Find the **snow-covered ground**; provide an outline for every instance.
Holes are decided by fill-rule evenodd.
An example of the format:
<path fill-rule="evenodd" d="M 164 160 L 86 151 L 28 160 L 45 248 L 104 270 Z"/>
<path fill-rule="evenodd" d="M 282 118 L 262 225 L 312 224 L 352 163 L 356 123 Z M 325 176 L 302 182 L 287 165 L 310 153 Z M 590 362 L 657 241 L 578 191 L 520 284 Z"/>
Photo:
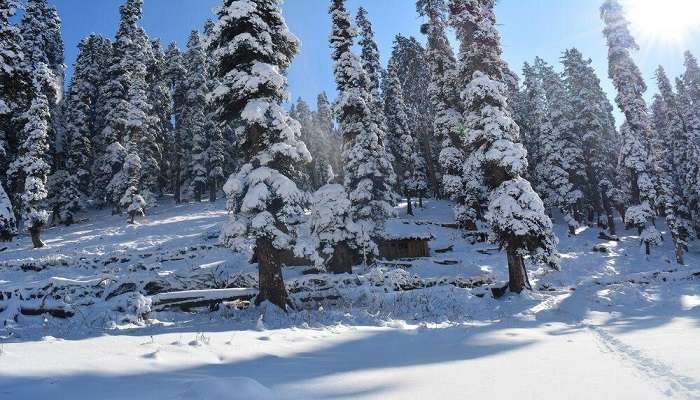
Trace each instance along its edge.
<path fill-rule="evenodd" d="M 670 240 L 646 259 L 633 232 L 624 232 L 619 243 L 597 240 L 597 229 L 584 229 L 574 238 L 567 237 L 564 226 L 557 224 L 563 271 L 531 270 L 531 282 L 538 291 L 494 300 L 483 287 L 464 288 L 449 284 L 408 291 L 393 291 L 401 283 L 481 280 L 498 282 L 505 279 L 505 257 L 488 244 L 471 244 L 458 231 L 440 225 L 451 222 L 449 203 L 433 201 L 415 215 L 391 222 L 391 230 L 429 231 L 435 238 L 431 243 L 434 257 L 371 268 L 356 267 L 359 286 L 340 285 L 336 292 L 341 300 L 318 309 L 302 308 L 285 315 L 272 309 L 238 309 L 231 307 L 194 313 L 153 311 L 145 325 L 124 319 L 134 294 L 118 294 L 125 283 L 135 283 L 141 300 L 151 300 L 142 285 L 158 276 L 174 290 L 244 286 L 256 272 L 244 256 L 216 246 L 216 229 L 226 217 L 222 203 L 175 206 L 166 204 L 155 210 L 140 225 L 128 226 L 123 216 L 112 216 L 107 212 L 91 212 L 84 224 L 46 230 L 47 249 L 31 250 L 29 238 L 22 238 L 0 253 L 0 292 L 30 293 L 48 285 L 55 288 L 94 282 L 95 292 L 61 300 L 61 305 L 77 312 L 71 319 L 21 315 L 1 326 L 17 303 L 0 302 L 0 399 L 295 399 L 358 398 L 405 399 L 441 398 L 610 399 L 700 399 L 700 250 L 695 242 L 684 267 L 675 265 Z M 285 270 L 288 285 L 302 285 L 317 276 L 302 276 L 303 267 Z"/>

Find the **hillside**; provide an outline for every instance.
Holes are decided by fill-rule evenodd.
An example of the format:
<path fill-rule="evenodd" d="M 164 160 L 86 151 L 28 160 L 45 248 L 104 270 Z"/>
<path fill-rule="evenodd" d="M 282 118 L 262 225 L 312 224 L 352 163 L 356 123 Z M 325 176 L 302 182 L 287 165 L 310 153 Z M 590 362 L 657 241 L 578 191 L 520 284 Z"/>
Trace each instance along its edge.
<path fill-rule="evenodd" d="M 4 326 L 0 332 L 0 398 L 27 399 L 61 396 L 73 398 L 155 398 L 249 399 L 254 398 L 423 398 L 428 395 L 446 397 L 470 391 L 492 398 L 509 386 L 527 398 L 699 398 L 700 363 L 694 350 L 700 330 L 700 251 L 692 248 L 685 267 L 674 265 L 672 244 L 666 243 L 647 260 L 633 231 L 625 232 L 617 243 L 598 240 L 596 228 L 581 229 L 576 237 L 567 237 L 565 225 L 557 225 L 562 260 L 562 271 L 531 270 L 530 279 L 536 291 L 493 299 L 488 289 L 506 278 L 505 256 L 488 244 L 473 244 L 458 231 L 449 227 L 452 213 L 448 202 L 430 201 L 413 216 L 390 221 L 390 230 L 432 233 L 431 257 L 355 268 L 353 276 L 303 275 L 304 267 L 287 268 L 284 275 L 295 309 L 284 315 L 273 307 L 248 308 L 245 301 L 227 302 L 217 307 L 193 308 L 187 311 L 155 307 L 161 292 L 229 288 L 255 288 L 256 269 L 245 256 L 217 246 L 218 227 L 227 217 L 222 204 L 161 205 L 137 225 L 127 225 L 122 217 L 101 211 L 90 212 L 83 223 L 46 230 L 44 249 L 32 250 L 29 237 L 22 237 L 1 253 L 0 281 L 5 300 L 0 301 Z M 73 317 L 23 315 L 22 308 L 63 310 Z"/>

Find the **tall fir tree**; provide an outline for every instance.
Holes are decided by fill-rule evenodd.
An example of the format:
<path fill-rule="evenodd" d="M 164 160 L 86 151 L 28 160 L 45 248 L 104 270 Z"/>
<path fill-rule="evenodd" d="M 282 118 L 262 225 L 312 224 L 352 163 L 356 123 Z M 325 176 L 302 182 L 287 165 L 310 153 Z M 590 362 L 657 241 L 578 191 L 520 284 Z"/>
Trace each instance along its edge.
<path fill-rule="evenodd" d="M 523 146 L 518 143 L 519 129 L 510 115 L 507 105 L 507 87 L 503 82 L 500 37 L 496 29 L 496 18 L 494 12 L 494 0 L 452 0 L 450 4 L 451 21 L 462 44 L 459 61 L 466 64 L 462 69 L 475 71 L 462 92 L 465 108 L 464 115 L 468 156 L 465 166 L 465 175 L 475 181 L 473 185 L 482 185 L 487 195 L 488 207 L 486 218 L 491 228 L 491 240 L 501 245 L 507 252 L 509 271 L 509 290 L 518 293 L 528 286 L 524 260 L 524 255 L 530 255 L 533 260 L 555 266 L 559 263 L 556 251 L 557 240 L 552 230 L 552 223 L 545 213 L 542 202 L 527 180 L 521 177 L 527 167 L 527 155 Z"/>
<path fill-rule="evenodd" d="M 679 172 L 685 169 L 686 160 L 684 159 L 685 133 L 682 117 L 678 111 L 678 102 L 671 83 L 662 67 L 659 68 L 656 73 L 660 94 L 656 96 L 652 106 L 654 125 L 654 135 L 652 140 L 655 168 L 658 178 L 658 203 L 664 215 L 676 249 L 676 259 L 679 264 L 684 264 L 684 253 L 687 249 L 688 240 L 695 235 L 692 225 L 690 211 L 687 206 L 687 201 L 682 190 L 683 184 L 680 180 Z"/>
<path fill-rule="evenodd" d="M 165 66 L 164 77 L 170 98 L 172 102 L 172 113 L 171 120 L 175 122 L 171 133 L 172 143 L 168 148 L 168 152 L 170 160 L 170 172 L 169 170 L 170 183 L 169 187 L 172 189 L 176 203 L 180 203 L 182 200 L 183 160 L 183 155 L 185 148 L 183 139 L 186 135 L 185 126 L 184 111 L 186 103 L 186 88 L 185 83 L 187 71 L 182 54 L 174 42 L 169 45 L 165 55 Z"/>
<path fill-rule="evenodd" d="M 461 100 L 459 96 L 457 76 L 457 63 L 453 51 L 446 34 L 446 18 L 447 9 L 445 0 L 417 0 L 417 12 L 429 21 L 422 26 L 422 32 L 427 35 L 426 58 L 430 75 L 430 83 L 428 89 L 433 108 L 435 111 L 433 125 L 434 134 L 439 144 L 439 165 L 441 172 L 441 191 L 454 202 L 455 220 L 464 228 L 472 231 L 477 229 L 475 207 L 467 202 L 471 196 L 467 193 L 462 171 L 465 157 L 464 150 L 462 111 Z"/>
<path fill-rule="evenodd" d="M 351 216 L 354 222 L 354 240 L 342 242 L 343 252 L 347 246 L 357 255 L 371 258 L 378 255 L 378 240 L 383 236 L 383 227 L 385 220 L 395 214 L 391 203 L 395 197 L 392 178 L 395 177 L 391 162 L 384 156 L 385 150 L 381 140 L 385 136 L 372 114 L 372 97 L 368 90 L 368 78 L 363 69 L 359 57 L 352 53 L 353 40 L 356 34 L 345 6 L 345 0 L 332 0 L 330 8 L 332 23 L 332 31 L 330 39 L 338 97 L 336 101 L 335 108 L 344 142 L 343 151 L 344 185 L 351 203 Z"/>
<path fill-rule="evenodd" d="M 212 202 L 216 201 L 218 192 L 220 190 L 226 176 L 225 171 L 225 153 L 227 144 L 223 136 L 223 128 L 218 124 L 215 113 L 215 105 L 208 98 L 205 111 L 206 115 L 205 131 L 207 134 L 208 147 L 206 153 L 206 164 L 208 177 L 209 195 L 209 200 Z M 217 78 L 218 74 L 218 67 L 213 58 L 213 52 L 211 48 L 208 44 L 213 34 L 215 23 L 210 19 L 205 23 L 204 30 L 207 64 L 207 94 L 212 93 L 219 83 Z"/>
<path fill-rule="evenodd" d="M 394 167 L 398 177 L 398 186 L 407 200 L 407 211 L 409 215 L 413 215 L 413 205 L 412 198 L 422 197 L 427 189 L 427 178 L 425 172 L 425 163 L 420 152 L 416 138 L 410 128 L 403 95 L 403 90 L 400 83 L 395 63 L 391 60 L 388 66 L 384 84 L 385 112 L 387 116 L 388 140 L 392 145 L 395 156 Z"/>
<path fill-rule="evenodd" d="M 154 39 L 151 43 L 150 56 L 147 63 L 147 90 L 148 100 L 152 108 L 153 122 L 153 130 L 155 142 L 153 147 L 158 167 L 158 181 L 155 193 L 159 196 L 167 190 L 170 179 L 169 174 L 171 161 L 168 156 L 170 152 L 169 148 L 172 144 L 172 135 L 173 131 L 172 120 L 172 101 L 170 97 L 165 72 L 166 65 L 165 54 L 159 39 Z"/>
<path fill-rule="evenodd" d="M 219 105 L 217 112 L 222 121 L 240 118 L 241 123 L 236 133 L 245 154 L 246 163 L 238 173 L 231 176 L 224 187 L 234 216 L 221 234 L 229 245 L 239 248 L 249 244 L 249 238 L 254 240 L 253 247 L 259 270 L 259 292 L 255 304 L 268 301 L 284 309 L 287 303 L 287 294 L 282 275 L 283 254 L 294 244 L 293 223 L 303 211 L 306 196 L 293 182 L 299 171 L 297 164 L 310 161 L 310 155 L 303 142 L 299 141 L 299 124 L 290 118 L 280 105 L 287 97 L 285 71 L 298 51 L 300 42 L 288 29 L 283 17 L 279 0 L 226 0 L 218 12 L 219 20 L 213 31 L 212 38 L 221 84 L 214 92 L 212 100 Z"/>
<path fill-rule="evenodd" d="M 580 132 L 582 144 L 582 154 L 586 179 L 586 185 L 584 189 L 584 196 L 589 212 L 596 214 L 600 217 L 604 214 L 606 218 L 604 223 L 611 235 L 615 235 L 615 222 L 608 191 L 612 187 L 615 180 L 615 167 L 617 159 L 617 150 L 614 144 L 616 133 L 614 122 L 609 116 L 611 106 L 601 86 L 600 81 L 591 65 L 592 61 L 584 58 L 580 51 L 574 48 L 565 51 L 561 60 L 564 67 L 564 78 L 572 110 L 571 126 L 572 132 Z"/>
<path fill-rule="evenodd" d="M 431 190 L 436 198 L 441 197 L 440 189 L 441 173 L 439 166 L 439 158 L 440 150 L 434 148 L 436 142 L 433 127 L 433 118 L 434 112 L 429 92 L 430 78 L 430 72 L 428 66 L 426 50 L 416 38 L 397 35 L 394 42 L 391 57 L 395 61 L 399 78 L 401 82 L 407 107 L 407 111 L 411 126 L 414 131 L 422 152 L 425 158 Z"/>
<path fill-rule="evenodd" d="M 206 118 L 207 74 L 207 58 L 205 50 L 202 44 L 199 32 L 195 30 L 190 33 L 184 60 L 185 64 L 188 68 L 187 79 L 183 82 L 184 88 L 185 103 L 182 114 L 184 125 L 183 127 L 188 136 L 183 140 L 187 150 L 184 169 L 185 179 L 189 186 L 187 191 L 192 193 L 195 201 L 200 202 L 208 184 L 207 157 L 208 142 L 206 129 Z"/>
<path fill-rule="evenodd" d="M 620 158 L 621 166 L 627 169 L 631 196 L 630 207 L 626 209 L 625 222 L 629 225 L 637 227 L 648 255 L 652 245 L 660 245 L 661 237 L 654 224 L 656 201 L 655 179 L 650 162 L 650 143 L 653 131 L 647 107 L 643 95 L 646 90 L 646 85 L 637 66 L 632 59 L 630 52 L 639 48 L 629 30 L 629 23 L 625 18 L 623 9 L 617 0 L 606 0 L 601 9 L 601 16 L 605 25 L 604 33 L 609 47 L 609 74 L 618 92 L 617 103 L 624 114 L 626 121 L 621 132 L 623 141 Z"/>

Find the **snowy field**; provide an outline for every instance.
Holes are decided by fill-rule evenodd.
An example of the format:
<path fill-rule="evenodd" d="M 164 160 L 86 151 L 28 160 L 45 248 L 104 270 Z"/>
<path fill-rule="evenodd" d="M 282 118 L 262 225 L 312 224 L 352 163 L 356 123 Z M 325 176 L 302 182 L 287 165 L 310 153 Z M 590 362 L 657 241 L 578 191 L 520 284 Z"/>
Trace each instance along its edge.
<path fill-rule="evenodd" d="M 255 267 L 244 257 L 217 246 L 216 232 L 226 216 L 223 203 L 175 206 L 166 204 L 150 213 L 140 225 L 128 226 L 123 217 L 93 211 L 82 224 L 46 230 L 46 249 L 32 250 L 27 236 L 0 252 L 0 291 L 28 295 L 21 303 L 15 296 L 0 303 L 0 399 L 320 399 L 353 398 L 405 399 L 444 398 L 602 399 L 700 399 L 700 251 L 696 242 L 687 257 L 687 266 L 676 266 L 670 239 L 647 260 L 633 231 L 624 232 L 619 243 L 599 241 L 595 228 L 581 230 L 576 238 L 568 238 L 563 225 L 557 225 L 563 262 L 561 272 L 530 270 L 534 292 L 494 300 L 488 293 L 488 285 L 505 280 L 505 256 L 488 244 L 472 244 L 457 231 L 441 225 L 452 223 L 448 202 L 430 202 L 414 216 L 391 222 L 391 230 L 427 230 L 436 238 L 431 242 L 432 258 L 356 268 L 357 285 L 339 284 L 333 302 L 314 307 L 302 306 L 286 315 L 272 309 L 253 309 L 231 305 L 195 312 L 156 309 L 151 293 L 211 288 L 242 287 L 255 282 Z M 16 313 L 44 288 L 54 294 L 50 306 L 75 313 L 69 320 L 43 315 L 31 316 Z M 303 267 L 285 269 L 288 288 L 302 287 L 317 275 L 302 275 Z M 434 282 L 432 286 L 405 291 L 395 289 L 419 282 Z M 167 288 L 144 287 L 156 278 Z M 136 318 L 150 308 L 147 322 Z M 440 284 L 455 281 L 487 284 Z M 302 295 L 290 290 L 293 302 Z"/>

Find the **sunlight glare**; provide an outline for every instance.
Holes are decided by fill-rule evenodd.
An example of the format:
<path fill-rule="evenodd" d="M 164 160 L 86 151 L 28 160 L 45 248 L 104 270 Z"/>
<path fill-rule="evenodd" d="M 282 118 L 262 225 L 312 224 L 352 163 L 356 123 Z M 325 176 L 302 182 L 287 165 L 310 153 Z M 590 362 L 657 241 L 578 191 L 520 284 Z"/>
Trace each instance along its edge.
<path fill-rule="evenodd" d="M 626 0 L 623 4 L 635 34 L 646 40 L 678 45 L 684 43 L 688 37 L 700 30 L 700 0 Z"/>

